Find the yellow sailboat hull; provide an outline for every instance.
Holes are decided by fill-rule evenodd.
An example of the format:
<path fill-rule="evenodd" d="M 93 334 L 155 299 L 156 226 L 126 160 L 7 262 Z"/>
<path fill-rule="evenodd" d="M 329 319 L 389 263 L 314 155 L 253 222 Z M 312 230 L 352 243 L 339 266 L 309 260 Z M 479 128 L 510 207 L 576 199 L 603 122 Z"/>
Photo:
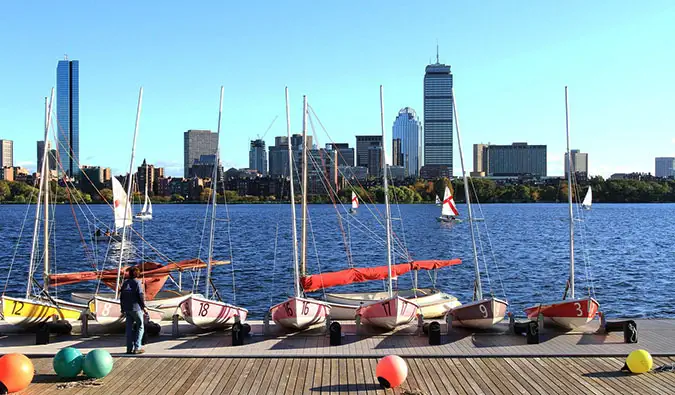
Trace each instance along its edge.
<path fill-rule="evenodd" d="M 69 303 L 60 304 L 58 308 L 52 303 L 37 299 L 19 298 L 6 296 L 2 296 L 1 300 L 2 314 L 5 322 L 13 325 L 28 326 L 35 326 L 45 322 L 55 316 L 60 320 L 75 321 L 79 320 L 84 309 L 75 304 L 67 304 Z"/>

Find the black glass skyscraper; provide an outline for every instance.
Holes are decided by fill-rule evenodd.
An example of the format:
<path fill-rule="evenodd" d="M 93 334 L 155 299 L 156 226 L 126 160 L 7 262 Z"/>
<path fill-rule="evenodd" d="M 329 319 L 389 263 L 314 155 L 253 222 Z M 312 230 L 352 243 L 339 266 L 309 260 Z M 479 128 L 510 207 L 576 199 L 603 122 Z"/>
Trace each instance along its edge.
<path fill-rule="evenodd" d="M 57 82 L 56 93 L 57 115 L 58 144 L 58 153 L 60 161 L 64 171 L 70 176 L 76 175 L 79 171 L 79 61 L 66 59 L 58 62 L 57 69 Z"/>

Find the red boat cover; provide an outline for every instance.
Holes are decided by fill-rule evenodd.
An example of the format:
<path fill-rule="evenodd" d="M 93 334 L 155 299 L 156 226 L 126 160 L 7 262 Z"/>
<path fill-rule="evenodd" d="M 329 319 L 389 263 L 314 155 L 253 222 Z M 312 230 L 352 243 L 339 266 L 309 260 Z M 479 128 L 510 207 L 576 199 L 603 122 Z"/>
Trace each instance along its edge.
<path fill-rule="evenodd" d="M 207 263 L 199 259 L 191 259 L 178 262 L 174 262 L 164 265 L 154 262 L 145 262 L 136 266 L 141 270 L 141 274 L 139 278 L 145 286 L 145 296 L 147 300 L 152 300 L 161 289 L 172 271 L 182 271 L 188 269 L 195 269 L 207 267 Z M 110 288 L 115 290 L 117 274 L 117 269 L 111 269 L 107 270 L 83 272 L 56 274 L 49 275 L 49 285 L 54 287 L 64 285 L 73 284 L 85 281 L 100 280 Z M 122 268 L 122 274 L 125 278 L 128 277 L 128 270 L 133 266 L 126 266 Z M 226 261 L 211 261 L 211 265 L 220 265 L 230 263 Z"/>
<path fill-rule="evenodd" d="M 353 268 L 335 272 L 325 273 L 301 277 L 301 285 L 305 291 L 310 292 L 325 288 L 354 283 L 382 279 L 386 279 L 388 275 L 388 266 L 380 266 L 371 268 Z M 424 260 L 392 265 L 392 276 L 399 276 L 413 270 L 430 270 L 462 263 L 460 259 L 453 259 L 451 260 Z"/>

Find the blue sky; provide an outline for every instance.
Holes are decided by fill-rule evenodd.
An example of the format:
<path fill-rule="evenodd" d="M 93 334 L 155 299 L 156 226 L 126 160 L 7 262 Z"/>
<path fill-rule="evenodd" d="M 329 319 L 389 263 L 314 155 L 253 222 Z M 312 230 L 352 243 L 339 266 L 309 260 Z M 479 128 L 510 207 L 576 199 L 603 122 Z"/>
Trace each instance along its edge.
<path fill-rule="evenodd" d="M 183 132 L 191 128 L 216 128 L 219 87 L 225 85 L 225 105 L 221 143 L 225 165 L 248 166 L 248 140 L 262 134 L 275 116 L 280 116 L 265 138 L 270 146 L 275 135 L 285 134 L 283 88 L 290 86 L 293 129 L 299 132 L 302 94 L 307 94 L 313 108 L 335 141 L 355 144 L 354 134 L 379 134 L 379 84 L 385 85 L 385 118 L 388 132 L 399 109 L 408 105 L 422 114 L 422 84 L 425 65 L 434 57 L 438 39 L 441 62 L 452 65 L 458 109 L 469 169 L 471 165 L 471 143 L 507 144 L 517 141 L 548 145 L 548 175 L 561 175 L 565 143 L 563 86 L 570 85 L 572 147 L 589 153 L 590 173 L 606 176 L 621 171 L 654 171 L 654 156 L 675 156 L 674 91 L 675 1 L 468 2 L 434 1 L 255 2 L 202 1 L 198 2 L 85 2 L 68 0 L 59 2 L 0 2 L 0 45 L 4 60 L 0 65 L 0 138 L 15 140 L 15 163 L 34 169 L 36 160 L 35 141 L 42 138 L 43 100 L 55 82 L 56 63 L 65 54 L 80 61 L 80 155 L 82 164 L 109 166 L 117 173 L 128 167 L 138 88 L 144 85 L 145 92 L 137 152 L 137 164 L 145 157 L 174 175 L 182 174 Z M 459 174 L 459 157 L 455 148 L 455 174 Z M 326 135 L 318 136 L 321 144 L 328 142 Z"/>

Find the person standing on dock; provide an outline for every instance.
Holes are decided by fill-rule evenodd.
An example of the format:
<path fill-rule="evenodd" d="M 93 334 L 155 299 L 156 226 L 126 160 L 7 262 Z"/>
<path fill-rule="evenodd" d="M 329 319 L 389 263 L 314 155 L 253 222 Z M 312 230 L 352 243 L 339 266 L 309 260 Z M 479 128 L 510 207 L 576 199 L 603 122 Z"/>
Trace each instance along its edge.
<path fill-rule="evenodd" d="M 144 316 L 147 312 L 144 295 L 143 286 L 140 280 L 137 279 L 140 271 L 136 266 L 129 269 L 129 278 L 125 280 L 121 288 L 120 299 L 121 308 L 126 318 L 126 354 L 142 354 L 144 351 L 141 344 L 144 330 Z"/>

